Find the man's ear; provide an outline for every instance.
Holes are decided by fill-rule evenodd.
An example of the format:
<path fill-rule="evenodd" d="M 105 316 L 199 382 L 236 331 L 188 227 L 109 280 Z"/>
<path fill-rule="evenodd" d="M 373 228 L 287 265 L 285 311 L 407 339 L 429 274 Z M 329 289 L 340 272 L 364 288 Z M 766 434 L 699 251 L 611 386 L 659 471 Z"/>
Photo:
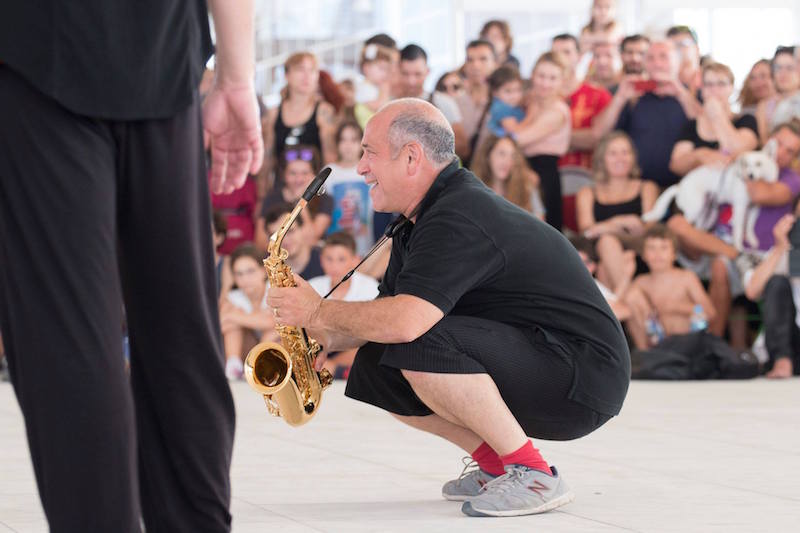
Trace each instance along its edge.
<path fill-rule="evenodd" d="M 409 174 L 415 174 L 424 157 L 424 152 L 420 144 L 416 142 L 411 142 L 406 145 L 407 150 L 406 159 Z"/>

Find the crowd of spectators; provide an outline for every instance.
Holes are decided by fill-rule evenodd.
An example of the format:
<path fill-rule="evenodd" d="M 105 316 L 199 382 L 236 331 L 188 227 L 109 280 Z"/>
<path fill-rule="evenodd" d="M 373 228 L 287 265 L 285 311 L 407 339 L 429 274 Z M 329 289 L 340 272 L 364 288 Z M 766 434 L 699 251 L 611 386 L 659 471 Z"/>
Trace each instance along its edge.
<path fill-rule="evenodd" d="M 422 98 L 440 109 L 455 131 L 457 155 L 492 191 L 570 236 L 626 330 L 633 348 L 649 350 L 667 338 L 700 329 L 726 340 L 734 349 L 753 351 L 768 377 L 785 377 L 800 373 L 800 331 L 795 314 L 800 302 L 800 281 L 790 259 L 792 231 L 800 185 L 800 46 L 778 46 L 773 58 L 754 58 L 752 69 L 738 86 L 730 68 L 699 52 L 697 34 L 687 26 L 666 27 L 661 34 L 623 35 L 614 0 L 594 0 L 588 22 L 578 35 L 554 32 L 550 50 L 533 59 L 531 72 L 521 71 L 508 22 L 490 19 L 465 47 L 465 61 L 432 83 L 426 51 L 414 42 L 401 47 L 389 36 L 381 33 L 364 42 L 356 75 L 335 81 L 311 52 L 293 53 L 285 62 L 285 83 L 278 106 L 261 111 L 267 157 L 261 172 L 232 194 L 212 196 L 219 282 L 220 313 L 230 379 L 240 378 L 242 358 L 256 341 L 275 340 L 274 321 L 264 301 L 267 285 L 261 264 L 269 239 L 315 174 L 325 166 L 333 168 L 324 193 L 309 204 L 284 240 L 288 264 L 323 294 L 365 255 L 393 216 L 372 211 L 368 188 L 357 171 L 363 127 L 384 103 L 399 97 Z M 735 246 L 731 236 L 732 206 L 713 205 L 715 219 L 709 228 L 691 224 L 674 202 L 660 222 L 643 222 L 642 215 L 651 210 L 660 194 L 700 168 L 725 173 L 739 164 L 740 155 L 763 149 L 779 166 L 778 180 L 770 181 L 764 176 L 746 176 L 758 242 Z M 388 246 L 361 267 L 361 274 L 333 293 L 330 298 L 372 298 L 388 260 Z M 346 376 L 350 355 L 342 354 L 327 363 L 337 376 Z"/>
<path fill-rule="evenodd" d="M 688 26 L 665 28 L 662 34 L 623 35 L 613 0 L 594 0 L 588 22 L 578 35 L 554 33 L 549 50 L 533 60 L 531 72 L 521 72 L 508 22 L 490 19 L 465 47 L 465 61 L 432 83 L 426 50 L 413 42 L 401 47 L 389 36 L 381 33 L 365 41 L 355 76 L 334 81 L 312 53 L 298 51 L 285 62 L 286 83 L 278 107 L 263 110 L 263 127 L 269 162 L 244 190 L 211 199 L 228 221 L 228 238 L 219 246 L 220 300 L 229 378 L 241 376 L 241 361 L 255 341 L 276 339 L 271 316 L 264 308 L 265 282 L 262 268 L 259 281 L 248 278 L 266 252 L 269 235 L 275 231 L 314 175 L 325 166 L 333 168 L 324 193 L 309 204 L 284 241 L 290 266 L 324 294 L 359 261 L 379 237 L 392 215 L 372 212 L 368 188 L 357 171 L 363 127 L 380 106 L 395 98 L 415 96 L 438 107 L 454 129 L 457 155 L 492 191 L 571 237 L 623 325 L 634 349 L 647 351 L 666 339 L 700 330 L 726 340 L 734 349 L 754 352 L 768 377 L 785 377 L 800 372 L 800 331 L 786 313 L 794 317 L 800 284 L 791 283 L 788 255 L 795 200 L 800 192 L 797 157 L 800 152 L 800 54 L 791 46 L 778 46 L 773 58 L 757 59 L 739 87 L 729 67 L 699 53 L 697 34 Z M 736 248 L 732 239 L 732 206 L 716 204 L 711 227 L 694 225 L 674 202 L 660 222 L 644 222 L 641 216 L 651 210 L 660 194 L 699 168 L 728 173 L 742 154 L 762 149 L 777 161 L 780 177 L 750 176 L 747 185 L 758 241 Z M 361 267 L 360 274 L 335 291 L 330 298 L 372 298 L 389 257 L 387 247 Z M 326 363 L 336 376 L 345 376 L 352 354 L 340 354 Z"/>

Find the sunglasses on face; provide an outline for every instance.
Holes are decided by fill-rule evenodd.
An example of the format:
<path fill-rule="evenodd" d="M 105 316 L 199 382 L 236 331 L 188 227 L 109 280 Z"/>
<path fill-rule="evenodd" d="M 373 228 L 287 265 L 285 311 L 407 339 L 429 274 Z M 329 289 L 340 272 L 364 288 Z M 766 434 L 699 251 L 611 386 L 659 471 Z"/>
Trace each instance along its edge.
<path fill-rule="evenodd" d="M 313 157 L 313 152 L 309 149 L 302 149 L 300 150 L 289 150 L 285 151 L 284 157 L 287 162 L 291 162 L 293 161 L 300 160 L 308 162 L 312 161 Z"/>

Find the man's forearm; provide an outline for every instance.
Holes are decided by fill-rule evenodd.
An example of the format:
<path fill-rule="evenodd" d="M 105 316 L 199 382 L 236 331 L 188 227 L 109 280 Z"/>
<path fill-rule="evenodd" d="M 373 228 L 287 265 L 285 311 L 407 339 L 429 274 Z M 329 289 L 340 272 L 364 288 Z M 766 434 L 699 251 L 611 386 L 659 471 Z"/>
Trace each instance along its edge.
<path fill-rule="evenodd" d="M 404 296 L 394 296 L 375 299 L 371 301 L 357 302 L 348 302 L 333 300 L 323 300 L 313 320 L 310 329 L 322 329 L 340 337 L 346 337 L 389 344 L 409 342 L 419 336 L 422 332 L 414 324 L 418 322 L 411 317 L 406 317 L 402 310 L 404 306 L 395 301 Z"/>
<path fill-rule="evenodd" d="M 215 68 L 217 75 L 217 83 L 236 86 L 253 83 L 255 53 L 254 48 L 254 13 L 253 0 L 209 0 L 209 6 L 214 23 L 214 27 L 217 39 Z"/>

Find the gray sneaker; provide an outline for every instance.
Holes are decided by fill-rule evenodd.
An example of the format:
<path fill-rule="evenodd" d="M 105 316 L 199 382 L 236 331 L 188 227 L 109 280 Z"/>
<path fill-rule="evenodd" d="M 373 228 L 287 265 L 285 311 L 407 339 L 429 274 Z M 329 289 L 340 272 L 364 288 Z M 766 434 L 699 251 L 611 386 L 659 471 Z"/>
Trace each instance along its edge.
<path fill-rule="evenodd" d="M 545 512 L 554 509 L 570 502 L 574 499 L 574 494 L 565 484 L 554 467 L 551 467 L 552 475 L 520 465 L 507 465 L 505 474 L 486 484 L 477 496 L 468 499 L 462 506 L 462 512 L 470 516 L 492 516 L 496 517 L 525 515 Z"/>
<path fill-rule="evenodd" d="M 492 480 L 498 477 L 490 474 L 480 469 L 475 461 L 472 461 L 470 457 L 465 457 L 463 460 L 465 466 L 461 474 L 457 479 L 446 482 L 442 489 L 442 495 L 445 499 L 453 501 L 463 501 L 478 495 L 483 486 Z"/>

